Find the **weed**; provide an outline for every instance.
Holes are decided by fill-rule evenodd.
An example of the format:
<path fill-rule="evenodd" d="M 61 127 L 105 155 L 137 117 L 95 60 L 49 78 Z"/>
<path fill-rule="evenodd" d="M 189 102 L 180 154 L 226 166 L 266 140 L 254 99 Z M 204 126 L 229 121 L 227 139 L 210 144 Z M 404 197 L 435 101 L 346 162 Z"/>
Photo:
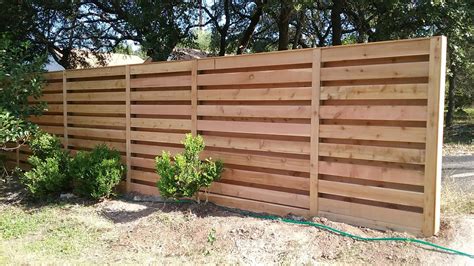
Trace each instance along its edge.
<path fill-rule="evenodd" d="M 208 234 L 207 240 L 209 244 L 213 245 L 216 240 L 216 231 L 213 227 Z"/>

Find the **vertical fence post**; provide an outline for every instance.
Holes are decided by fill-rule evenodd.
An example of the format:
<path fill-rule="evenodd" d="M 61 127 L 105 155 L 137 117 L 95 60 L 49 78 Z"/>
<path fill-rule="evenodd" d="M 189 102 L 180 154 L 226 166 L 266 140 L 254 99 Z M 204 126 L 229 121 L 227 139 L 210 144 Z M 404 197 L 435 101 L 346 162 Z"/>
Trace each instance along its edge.
<path fill-rule="evenodd" d="M 191 77 L 192 82 L 191 87 L 191 131 L 192 135 L 196 136 L 197 134 L 197 102 L 198 104 L 197 95 L 197 81 L 198 63 L 197 59 L 195 59 L 192 64 Z"/>
<path fill-rule="evenodd" d="M 310 216 L 314 216 L 318 215 L 319 208 L 318 203 L 318 174 L 319 152 L 319 117 L 320 95 L 320 86 L 321 84 L 320 79 L 321 57 L 321 49 L 319 48 L 313 49 L 312 75 L 312 79 L 311 118 L 311 127 L 310 148 L 311 146 L 310 155 Z"/>
<path fill-rule="evenodd" d="M 126 164 L 127 168 L 126 177 L 126 193 L 130 192 L 131 186 L 131 99 L 130 76 L 130 66 L 126 64 L 125 68 L 126 90 L 125 96 L 126 98 L 126 106 L 125 104 L 126 110 Z"/>
<path fill-rule="evenodd" d="M 424 209 L 423 207 L 424 222 L 422 231 L 424 235 L 430 236 L 438 233 L 440 226 L 440 200 L 441 178 L 442 143 L 443 135 L 444 98 L 445 86 L 446 58 L 446 37 L 441 36 L 431 38 L 430 43 L 429 70 L 427 120 L 425 158 Z"/>
<path fill-rule="evenodd" d="M 64 128 L 63 143 L 65 149 L 67 150 L 68 148 L 68 126 L 67 107 L 67 79 L 66 70 L 63 70 L 62 74 L 63 84 L 62 88 L 63 94 L 63 124 Z"/>

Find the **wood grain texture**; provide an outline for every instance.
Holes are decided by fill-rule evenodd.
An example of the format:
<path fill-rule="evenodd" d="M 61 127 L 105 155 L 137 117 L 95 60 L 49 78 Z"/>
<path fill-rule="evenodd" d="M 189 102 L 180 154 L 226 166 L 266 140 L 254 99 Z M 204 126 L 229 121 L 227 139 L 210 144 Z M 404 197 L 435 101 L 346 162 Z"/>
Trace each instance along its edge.
<path fill-rule="evenodd" d="M 305 87 L 294 87 L 292 88 L 270 88 L 248 89 L 224 89 L 202 90 L 198 91 L 198 100 L 221 101 L 271 101 L 294 100 L 311 100 L 311 88 Z"/>
<path fill-rule="evenodd" d="M 132 168 L 131 167 L 131 128 L 132 124 L 131 119 L 131 81 L 130 83 L 131 77 L 131 71 L 130 66 L 126 65 L 125 68 L 125 85 L 126 89 L 125 94 L 125 110 L 126 118 L 125 116 L 126 124 L 125 130 L 126 150 L 126 165 L 127 169 L 126 176 L 126 190 L 127 192 L 131 191 Z"/>
<path fill-rule="evenodd" d="M 424 197 L 424 219 L 422 232 L 426 235 L 432 235 L 438 233 L 440 226 L 441 168 L 442 151 L 443 129 L 444 96 L 445 86 L 446 60 L 446 50 L 447 42 L 446 37 L 433 37 L 430 43 L 430 60 L 429 71 L 427 125 L 426 132 L 426 153 Z"/>
<path fill-rule="evenodd" d="M 319 211 L 319 171 L 319 149 L 320 127 L 320 108 L 321 86 L 321 49 L 317 49 L 313 51 L 312 59 L 313 57 L 312 68 L 312 89 L 311 112 L 311 121 L 310 144 L 311 149 L 310 154 L 310 216 L 316 216 Z"/>
<path fill-rule="evenodd" d="M 30 102 L 45 101 L 50 105 L 43 116 L 30 118 L 44 130 L 58 135 L 70 148 L 72 153 L 104 143 L 121 151 L 128 170 L 126 183 L 129 191 L 158 195 L 157 187 L 151 185 L 160 178 L 155 173 L 155 158 L 167 150 L 173 155 L 183 151 L 182 141 L 186 132 L 203 135 L 207 147 L 200 158 L 222 159 L 225 165 L 222 182 L 212 185 L 209 200 L 226 206 L 281 215 L 325 216 L 336 220 L 358 225 L 384 229 L 404 230 L 429 236 L 437 233 L 439 226 L 439 185 L 445 64 L 446 40 L 441 37 L 350 45 L 173 62 L 167 62 L 48 73 L 43 97 Z M 11 155 L 10 163 L 23 165 L 29 151 L 22 149 L 19 156 Z"/>
<path fill-rule="evenodd" d="M 284 70 L 262 71 L 243 72 L 231 73 L 207 74 L 203 74 L 198 76 L 198 86 L 224 85 L 253 84 L 284 83 L 299 82 L 311 82 L 312 73 L 310 69 L 296 69 L 294 70 Z"/>
<path fill-rule="evenodd" d="M 427 99 L 427 94 L 428 88 L 427 84 L 388 84 L 384 85 L 366 85 L 344 86 L 327 86 L 321 88 L 321 100 L 372 100 L 395 99 Z"/>

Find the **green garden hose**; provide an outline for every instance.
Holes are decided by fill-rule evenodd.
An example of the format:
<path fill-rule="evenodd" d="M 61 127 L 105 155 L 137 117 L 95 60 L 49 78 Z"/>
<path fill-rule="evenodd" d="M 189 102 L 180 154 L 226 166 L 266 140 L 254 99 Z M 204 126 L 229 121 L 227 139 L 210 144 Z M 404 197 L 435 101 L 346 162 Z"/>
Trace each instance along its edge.
<path fill-rule="evenodd" d="M 421 240 L 413 238 L 393 237 L 365 237 L 359 236 L 346 232 L 336 229 L 332 227 L 317 223 L 309 221 L 297 221 L 297 220 L 270 215 L 265 215 L 259 214 L 252 212 L 240 210 L 218 206 L 228 211 L 243 215 L 249 217 L 257 218 L 261 219 L 277 221 L 281 221 L 287 223 L 303 225 L 311 226 L 331 232 L 337 234 L 341 236 L 348 237 L 360 241 L 387 241 L 406 242 L 417 243 L 423 245 L 429 246 L 440 250 L 448 252 L 451 254 L 465 256 L 469 258 L 474 259 L 474 254 L 471 254 L 445 247 L 426 241 Z M 192 200 L 178 200 L 176 201 L 163 201 L 163 203 L 197 203 Z"/>
<path fill-rule="evenodd" d="M 411 242 L 429 246 L 445 251 L 449 252 L 452 254 L 466 256 L 474 260 L 474 255 L 445 247 L 426 241 L 421 240 L 413 238 L 393 237 L 381 237 L 377 238 L 357 236 L 350 233 L 339 230 L 332 227 L 317 223 L 309 221 L 301 221 L 269 215 L 261 215 L 249 212 L 239 211 L 237 213 L 241 213 L 246 216 L 263 219 L 270 220 L 280 221 L 293 224 L 297 224 L 310 226 L 318 228 L 332 232 L 340 235 L 346 237 L 361 241 L 388 241 L 407 242 Z"/>

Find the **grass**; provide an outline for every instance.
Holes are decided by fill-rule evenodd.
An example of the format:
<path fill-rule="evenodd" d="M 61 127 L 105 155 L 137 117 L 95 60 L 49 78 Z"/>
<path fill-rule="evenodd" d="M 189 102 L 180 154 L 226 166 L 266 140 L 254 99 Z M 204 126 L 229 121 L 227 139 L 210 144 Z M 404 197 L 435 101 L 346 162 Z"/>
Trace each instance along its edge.
<path fill-rule="evenodd" d="M 7 208 L 1 211 L 0 222 L 0 232 L 1 238 L 6 240 L 20 237 L 24 235 L 33 231 L 37 230 L 40 225 L 44 223 L 44 221 L 47 216 L 45 211 L 28 213 L 18 208 Z"/>
<path fill-rule="evenodd" d="M 49 263 L 58 259 L 58 261 L 70 258 L 83 258 L 87 256 L 85 250 L 92 250 L 100 248 L 106 241 L 108 237 L 107 232 L 113 226 L 106 220 L 102 219 L 95 214 L 92 209 L 86 206 L 68 205 L 60 205 L 54 204 L 49 206 L 45 206 L 31 210 L 25 207 L 11 206 L 7 205 L 0 209 L 0 263 L 2 266 L 6 262 L 14 264 L 21 264 L 33 261 L 40 263 Z"/>
<path fill-rule="evenodd" d="M 474 144 L 474 108 L 467 108 L 462 110 L 458 110 L 454 115 L 452 128 L 446 129 L 444 136 L 445 143 L 466 144 Z"/>
<path fill-rule="evenodd" d="M 456 184 L 454 178 L 448 177 L 443 181 L 441 195 L 441 212 L 448 215 L 453 215 L 474 214 L 474 193 L 469 191 L 463 191 L 459 184 Z"/>
<path fill-rule="evenodd" d="M 462 110 L 458 110 L 454 115 L 453 124 L 451 128 L 445 128 L 444 137 L 444 151 L 443 151 L 446 155 L 463 154 L 467 154 L 474 153 L 474 108 L 466 108 Z"/>

